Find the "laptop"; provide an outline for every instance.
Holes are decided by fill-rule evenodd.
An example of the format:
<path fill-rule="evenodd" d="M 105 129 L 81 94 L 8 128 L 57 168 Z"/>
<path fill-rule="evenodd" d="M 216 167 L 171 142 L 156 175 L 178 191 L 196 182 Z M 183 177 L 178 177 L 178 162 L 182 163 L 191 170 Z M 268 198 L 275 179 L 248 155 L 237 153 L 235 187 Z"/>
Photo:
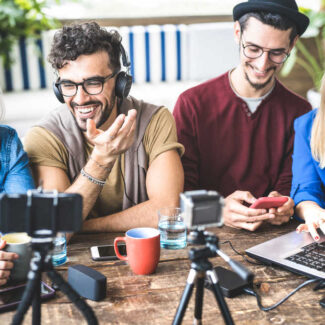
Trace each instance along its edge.
<path fill-rule="evenodd" d="M 325 235 L 321 234 L 320 229 L 318 232 L 321 238 L 317 243 L 313 240 L 309 233 L 301 233 L 299 234 L 294 231 L 262 243 L 246 250 L 247 255 L 264 263 L 278 265 L 290 271 L 308 276 L 309 277 L 325 279 Z"/>

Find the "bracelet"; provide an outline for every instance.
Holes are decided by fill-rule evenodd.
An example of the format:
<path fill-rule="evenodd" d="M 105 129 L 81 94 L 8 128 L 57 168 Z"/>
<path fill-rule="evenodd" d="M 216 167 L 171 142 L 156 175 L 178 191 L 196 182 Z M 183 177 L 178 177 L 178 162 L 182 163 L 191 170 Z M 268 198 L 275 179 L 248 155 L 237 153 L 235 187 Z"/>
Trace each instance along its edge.
<path fill-rule="evenodd" d="M 82 176 L 86 177 L 89 181 L 95 184 L 100 186 L 104 186 L 106 182 L 107 181 L 102 181 L 93 177 L 84 171 L 83 167 L 80 172 Z"/>
<path fill-rule="evenodd" d="M 93 158 L 90 156 L 90 159 L 99 167 L 108 171 L 109 172 L 113 169 L 108 167 L 107 167 L 100 164 Z"/>

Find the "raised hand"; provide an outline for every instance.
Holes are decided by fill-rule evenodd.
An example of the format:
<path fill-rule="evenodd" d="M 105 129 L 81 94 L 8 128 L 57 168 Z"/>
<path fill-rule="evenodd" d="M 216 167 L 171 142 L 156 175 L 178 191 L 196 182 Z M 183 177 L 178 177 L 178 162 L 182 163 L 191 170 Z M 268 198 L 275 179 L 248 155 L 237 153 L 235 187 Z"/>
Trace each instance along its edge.
<path fill-rule="evenodd" d="M 94 145 L 94 149 L 92 153 L 93 158 L 97 161 L 104 165 L 107 165 L 115 160 L 119 155 L 127 150 L 133 144 L 136 127 L 136 110 L 133 109 L 129 111 L 127 117 L 123 114 L 119 115 L 115 120 L 111 126 L 105 131 L 96 128 L 94 120 L 88 119 L 87 122 L 87 137 L 92 144 Z"/>

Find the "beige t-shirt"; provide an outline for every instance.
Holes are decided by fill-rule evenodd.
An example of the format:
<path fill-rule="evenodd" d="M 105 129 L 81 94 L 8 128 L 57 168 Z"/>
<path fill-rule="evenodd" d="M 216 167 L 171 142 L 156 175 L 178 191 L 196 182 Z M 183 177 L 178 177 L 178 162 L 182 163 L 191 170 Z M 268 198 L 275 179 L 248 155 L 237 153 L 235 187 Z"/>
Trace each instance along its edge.
<path fill-rule="evenodd" d="M 29 157 L 31 164 L 37 164 L 43 166 L 57 167 L 63 169 L 68 175 L 68 153 L 65 147 L 59 139 L 51 132 L 41 127 L 33 127 L 28 132 L 24 139 L 24 147 Z M 173 117 L 167 108 L 161 108 L 155 113 L 146 129 L 143 140 L 144 148 L 148 156 L 149 166 L 158 155 L 169 150 L 176 149 L 181 156 L 184 151 L 184 147 L 177 142 L 176 126 Z M 122 205 L 124 190 L 124 185 L 122 172 L 124 177 L 124 153 L 120 159 L 116 160 L 112 170 L 107 179 L 106 183 L 101 192 L 91 212 L 91 216 L 96 217 L 112 214 L 122 210 Z M 92 145 L 85 141 L 85 154 L 87 160 L 93 149 Z"/>

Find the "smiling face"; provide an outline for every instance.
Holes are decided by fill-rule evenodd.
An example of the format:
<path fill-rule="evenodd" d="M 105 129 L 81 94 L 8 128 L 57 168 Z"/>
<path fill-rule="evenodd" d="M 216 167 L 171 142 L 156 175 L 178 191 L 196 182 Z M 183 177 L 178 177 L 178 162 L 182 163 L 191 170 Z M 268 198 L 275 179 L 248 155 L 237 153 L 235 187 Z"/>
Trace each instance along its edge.
<path fill-rule="evenodd" d="M 64 95 L 65 102 L 75 117 L 79 127 L 84 131 L 86 131 L 86 123 L 87 119 L 93 119 L 97 128 L 104 128 L 105 124 L 114 108 L 116 108 L 115 83 L 115 77 L 104 82 L 102 92 L 96 95 L 90 95 L 85 92 L 82 86 L 78 86 L 77 93 L 71 97 L 65 97 Z M 112 68 L 109 68 L 109 58 L 107 52 L 101 51 L 88 55 L 82 55 L 73 61 L 67 61 L 65 65 L 58 71 L 59 73 L 60 81 L 71 81 L 75 83 L 80 83 L 87 79 L 97 77 L 105 77 L 113 73 Z"/>
<path fill-rule="evenodd" d="M 274 83 L 276 74 L 279 71 L 283 64 L 276 64 L 269 59 L 269 50 L 290 52 L 294 45 L 296 40 L 290 45 L 290 38 L 291 29 L 284 31 L 276 29 L 269 25 L 264 24 L 252 16 L 248 21 L 245 29 L 241 34 L 240 26 L 237 21 L 235 25 L 235 37 L 240 49 L 240 64 L 238 68 L 238 74 L 241 80 L 248 89 L 258 91 L 268 91 Z M 263 53 L 259 58 L 252 59 L 245 56 L 243 50 L 243 45 L 255 45 L 267 51 Z"/>

